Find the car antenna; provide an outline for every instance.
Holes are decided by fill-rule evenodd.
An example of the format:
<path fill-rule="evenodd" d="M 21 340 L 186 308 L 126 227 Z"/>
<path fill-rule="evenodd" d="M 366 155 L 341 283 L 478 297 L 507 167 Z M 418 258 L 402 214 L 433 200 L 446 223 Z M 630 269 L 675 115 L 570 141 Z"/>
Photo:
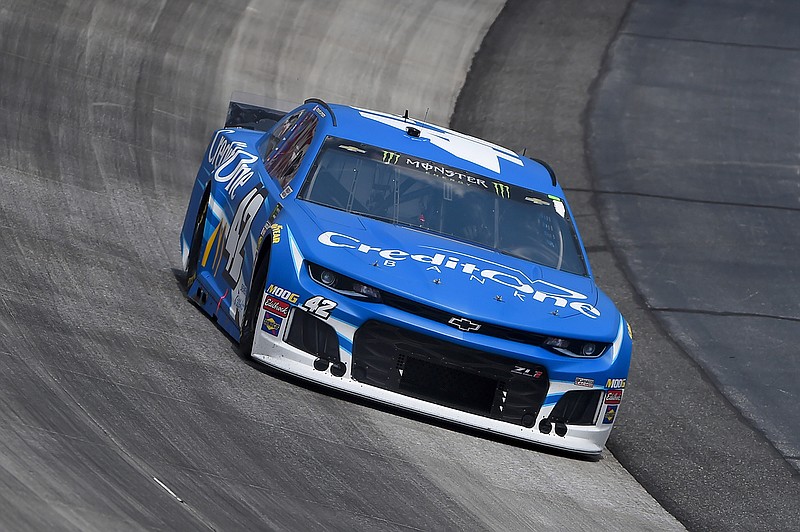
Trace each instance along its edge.
<path fill-rule="evenodd" d="M 429 107 L 427 108 L 426 109 L 425 115 L 423 121 L 427 121 L 428 111 L 429 113 Z"/>
<path fill-rule="evenodd" d="M 526 155 L 526 151 L 527 149 L 525 146 L 522 151 L 521 155 L 524 156 Z"/>
<path fill-rule="evenodd" d="M 408 120 L 409 118 L 409 113 L 408 109 L 406 109 L 403 116 L 404 120 Z"/>

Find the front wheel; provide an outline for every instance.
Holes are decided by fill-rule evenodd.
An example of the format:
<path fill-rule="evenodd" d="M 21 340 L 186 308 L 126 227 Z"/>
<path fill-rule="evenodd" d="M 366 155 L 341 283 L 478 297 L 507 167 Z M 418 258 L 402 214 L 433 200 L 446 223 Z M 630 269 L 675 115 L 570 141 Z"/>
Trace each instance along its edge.
<path fill-rule="evenodd" d="M 258 269 L 255 274 L 248 297 L 241 328 L 241 333 L 239 347 L 241 354 L 247 357 L 251 356 L 256 331 L 258 327 L 258 320 L 261 304 L 264 297 L 265 286 L 267 274 L 267 264 L 263 263 Z"/>

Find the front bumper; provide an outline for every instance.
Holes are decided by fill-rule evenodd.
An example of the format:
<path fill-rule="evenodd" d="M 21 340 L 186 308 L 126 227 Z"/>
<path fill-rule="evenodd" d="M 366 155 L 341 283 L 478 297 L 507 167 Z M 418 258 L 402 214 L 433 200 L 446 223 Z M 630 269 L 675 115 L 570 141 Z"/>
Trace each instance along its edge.
<path fill-rule="evenodd" d="M 257 361 L 306 380 L 382 403 L 472 428 L 528 442 L 589 455 L 600 455 L 611 431 L 621 395 L 618 389 L 608 394 L 603 377 L 609 374 L 606 367 L 593 379 L 590 371 L 573 377 L 571 381 L 554 380 L 546 364 L 512 358 L 480 349 L 468 348 L 404 326 L 402 321 L 369 319 L 357 327 L 332 316 L 323 322 L 298 307 L 293 307 L 286 319 L 281 320 L 277 330 L 263 328 L 256 338 L 252 356 Z M 565 414 L 566 397 L 582 394 L 579 413 Z M 347 312 L 347 302 L 340 302 L 338 316 Z M 271 318 L 262 307 L 259 323 Z M 624 348 L 619 339 L 612 349 Z M 587 387 L 587 381 L 598 382 L 598 386 Z M 331 334 L 338 345 L 331 347 Z M 614 411 L 608 420 L 608 409 Z M 621 321 L 620 336 L 624 335 Z"/>

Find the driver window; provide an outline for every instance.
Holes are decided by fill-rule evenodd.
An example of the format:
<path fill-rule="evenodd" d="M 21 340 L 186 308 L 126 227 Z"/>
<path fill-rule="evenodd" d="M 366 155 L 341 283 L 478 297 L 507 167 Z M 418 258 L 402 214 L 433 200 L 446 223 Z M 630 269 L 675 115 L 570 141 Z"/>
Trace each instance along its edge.
<path fill-rule="evenodd" d="M 277 181 L 281 189 L 285 188 L 295 175 L 306 152 L 311 144 L 318 121 L 316 114 L 302 109 L 296 116 L 291 118 L 282 126 L 278 127 L 267 143 L 267 155 L 265 159 L 265 167 L 270 176 Z M 273 144 L 273 148 L 269 150 L 269 144 Z"/>

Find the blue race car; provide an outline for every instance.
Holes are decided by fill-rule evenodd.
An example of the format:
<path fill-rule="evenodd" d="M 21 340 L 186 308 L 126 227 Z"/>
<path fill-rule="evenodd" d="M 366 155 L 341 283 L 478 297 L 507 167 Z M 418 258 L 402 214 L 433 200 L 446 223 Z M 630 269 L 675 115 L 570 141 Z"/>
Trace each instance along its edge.
<path fill-rule="evenodd" d="M 188 296 L 239 343 L 243 352 L 262 363 L 307 380 L 397 407 L 501 435 L 590 455 L 600 454 L 613 426 L 624 391 L 631 357 L 631 329 L 610 300 L 596 286 L 568 205 L 552 170 L 545 163 L 520 156 L 505 148 L 415 119 L 310 99 L 291 112 L 232 100 L 225 128 L 214 133 L 197 175 L 180 238 Z"/>

